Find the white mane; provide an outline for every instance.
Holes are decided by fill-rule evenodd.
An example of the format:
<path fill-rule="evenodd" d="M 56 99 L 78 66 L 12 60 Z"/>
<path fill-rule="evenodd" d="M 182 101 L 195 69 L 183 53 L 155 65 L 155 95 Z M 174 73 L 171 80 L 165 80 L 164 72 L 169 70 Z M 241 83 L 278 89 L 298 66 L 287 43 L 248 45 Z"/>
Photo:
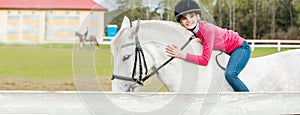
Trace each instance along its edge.
<path fill-rule="evenodd" d="M 155 20 L 141 20 L 140 23 L 140 28 L 143 29 L 147 28 L 146 29 L 162 31 L 165 33 L 171 33 L 175 34 L 180 37 L 182 37 L 179 39 L 183 39 L 186 40 L 193 35 L 193 33 L 183 27 L 178 23 L 169 21 Z M 124 31 L 133 31 L 133 27 L 135 27 L 137 22 L 138 21 L 133 21 L 132 24 L 133 25 L 131 28 L 125 27 L 127 28 L 121 28 L 118 33 L 113 39 L 111 46 L 112 50 L 112 52 L 117 51 L 121 46 L 123 44 L 133 38 L 133 36 L 128 35 L 126 35 L 131 37 L 121 37 Z M 159 38 L 159 36 L 158 36 L 156 41 L 163 41 L 167 39 L 170 39 L 166 41 L 168 41 L 172 40 L 176 41 L 178 39 L 170 38 L 172 39 L 166 38 Z M 143 39 L 141 36 L 140 38 L 143 40 Z M 160 30 L 160 29 L 164 29 L 165 30 Z M 144 40 L 147 41 L 149 40 Z"/>
<path fill-rule="evenodd" d="M 193 33 L 186 29 L 181 25 L 178 23 L 170 21 L 158 20 L 143 20 L 139 21 L 141 22 L 141 28 L 156 29 L 173 29 L 177 32 L 183 35 L 188 38 L 192 36 L 193 34 Z M 137 21 L 134 21 L 132 22 L 133 26 L 136 25 Z M 166 30 L 162 30 L 167 32 L 169 31 Z"/>

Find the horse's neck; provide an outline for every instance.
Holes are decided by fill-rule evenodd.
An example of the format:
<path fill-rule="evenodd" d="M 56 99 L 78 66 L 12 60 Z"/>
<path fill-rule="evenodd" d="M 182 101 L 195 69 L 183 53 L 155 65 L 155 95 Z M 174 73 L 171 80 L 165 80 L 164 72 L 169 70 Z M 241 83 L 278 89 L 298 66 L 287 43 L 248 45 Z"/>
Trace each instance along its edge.
<path fill-rule="evenodd" d="M 167 88 L 170 91 L 177 91 L 180 85 L 181 75 L 181 66 L 176 66 L 178 65 L 180 60 L 178 59 L 173 59 L 173 60 L 158 71 L 158 77 L 161 81 Z M 150 41 L 143 44 L 143 46 L 145 50 L 145 54 L 147 57 L 147 62 L 149 65 L 149 66 L 158 68 L 160 66 L 167 61 L 170 57 L 167 56 L 165 50 L 166 44 L 160 42 L 154 41 Z M 174 72 L 175 71 L 177 72 Z"/>

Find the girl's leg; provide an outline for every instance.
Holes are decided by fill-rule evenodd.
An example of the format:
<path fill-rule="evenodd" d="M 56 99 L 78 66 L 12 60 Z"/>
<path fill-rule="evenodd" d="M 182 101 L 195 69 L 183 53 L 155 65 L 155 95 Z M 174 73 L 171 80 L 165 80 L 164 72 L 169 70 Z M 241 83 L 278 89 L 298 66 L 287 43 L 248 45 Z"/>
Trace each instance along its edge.
<path fill-rule="evenodd" d="M 228 83 L 230 84 L 234 91 L 239 92 L 249 92 L 249 91 L 247 87 L 238 77 L 238 75 L 246 65 L 250 57 L 251 52 L 248 43 L 245 41 L 243 45 L 241 47 L 234 50 L 231 55 L 228 63 L 227 66 L 225 73 L 225 77 Z"/>

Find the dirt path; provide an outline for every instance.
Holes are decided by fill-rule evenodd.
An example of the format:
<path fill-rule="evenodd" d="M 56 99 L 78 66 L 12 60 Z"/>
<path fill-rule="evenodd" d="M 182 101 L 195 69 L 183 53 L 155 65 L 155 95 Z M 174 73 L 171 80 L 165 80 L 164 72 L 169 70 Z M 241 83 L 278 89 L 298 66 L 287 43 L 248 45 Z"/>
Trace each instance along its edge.
<path fill-rule="evenodd" d="M 8 78 L 0 78 L 0 90 L 30 90 L 49 91 L 77 91 L 76 84 L 73 78 L 70 78 L 62 80 L 42 80 L 32 79 L 16 78 L 10 77 Z M 101 81 L 100 84 L 104 91 L 110 91 L 111 87 L 111 83 L 110 79 L 102 79 L 98 80 Z M 94 87 L 96 86 L 92 86 L 90 87 Z"/>

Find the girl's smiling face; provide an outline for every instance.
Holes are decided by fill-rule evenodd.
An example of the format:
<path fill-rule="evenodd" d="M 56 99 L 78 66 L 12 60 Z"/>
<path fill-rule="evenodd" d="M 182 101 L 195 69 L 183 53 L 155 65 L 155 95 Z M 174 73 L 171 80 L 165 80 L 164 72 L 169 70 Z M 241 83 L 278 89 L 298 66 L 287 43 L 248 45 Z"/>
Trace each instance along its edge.
<path fill-rule="evenodd" d="M 180 22 L 185 28 L 191 30 L 189 29 L 193 29 L 195 28 L 197 24 L 200 19 L 200 15 L 195 13 L 189 13 L 187 14 L 186 14 L 180 18 Z"/>

